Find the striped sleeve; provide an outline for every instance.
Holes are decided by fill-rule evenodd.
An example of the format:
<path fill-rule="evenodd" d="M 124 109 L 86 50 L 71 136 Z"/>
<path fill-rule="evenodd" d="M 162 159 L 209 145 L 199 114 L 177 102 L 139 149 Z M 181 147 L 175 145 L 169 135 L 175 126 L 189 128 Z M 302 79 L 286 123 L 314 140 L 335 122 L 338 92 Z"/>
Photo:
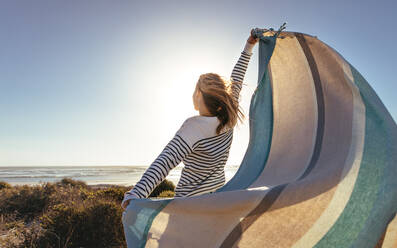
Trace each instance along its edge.
<path fill-rule="evenodd" d="M 160 154 L 148 168 L 144 173 L 140 180 L 138 181 L 132 189 L 124 194 L 124 200 L 136 198 L 147 198 L 156 187 L 158 185 L 164 180 L 171 170 L 175 167 L 189 154 L 193 151 L 192 145 L 195 140 L 191 140 L 192 133 L 196 133 L 194 125 L 192 125 L 190 117 L 188 118 L 165 147 Z"/>
<path fill-rule="evenodd" d="M 246 44 L 243 51 L 242 51 L 240 56 L 232 71 L 231 76 L 231 80 L 232 84 L 231 87 L 232 93 L 234 100 L 238 102 L 239 96 L 242 86 L 243 81 L 248 64 L 251 57 L 253 53 L 252 54 L 252 49 L 255 44 L 252 44 L 248 42 L 246 42 Z"/>

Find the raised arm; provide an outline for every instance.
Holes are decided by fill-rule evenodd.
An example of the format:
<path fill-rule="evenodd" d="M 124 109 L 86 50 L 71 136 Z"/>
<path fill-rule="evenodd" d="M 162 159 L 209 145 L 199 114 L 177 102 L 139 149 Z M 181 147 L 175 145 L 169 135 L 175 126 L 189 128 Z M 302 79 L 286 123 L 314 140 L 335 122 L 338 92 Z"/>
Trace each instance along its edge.
<path fill-rule="evenodd" d="M 251 35 L 246 42 L 245 46 L 242 52 L 241 53 L 239 58 L 232 71 L 231 75 L 231 79 L 232 85 L 231 84 L 232 93 L 233 97 L 236 102 L 238 102 L 240 92 L 242 88 L 242 85 L 247 68 L 249 62 L 252 55 L 252 50 L 258 40 L 259 39 L 254 39 Z"/>
<path fill-rule="evenodd" d="M 135 198 L 147 198 L 155 188 L 158 185 L 164 180 L 171 170 L 175 167 L 189 154 L 193 151 L 192 147 L 197 138 L 198 140 L 197 134 L 198 136 L 197 128 L 194 117 L 187 118 L 182 125 L 160 154 L 144 173 L 140 180 L 135 185 L 131 190 L 124 193 L 124 198 L 122 203 L 123 209 L 126 201 Z"/>

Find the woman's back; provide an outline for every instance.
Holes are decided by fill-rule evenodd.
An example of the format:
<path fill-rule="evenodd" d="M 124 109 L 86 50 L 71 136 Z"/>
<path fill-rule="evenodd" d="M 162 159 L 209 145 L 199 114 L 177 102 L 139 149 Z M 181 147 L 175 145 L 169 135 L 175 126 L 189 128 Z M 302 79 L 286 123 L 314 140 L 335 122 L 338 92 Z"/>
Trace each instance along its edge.
<path fill-rule="evenodd" d="M 222 130 L 220 134 L 217 135 L 215 131 L 217 126 L 219 125 L 219 120 L 217 117 L 203 116 L 198 115 L 198 116 L 191 117 L 192 124 L 197 126 L 196 132 L 198 132 L 201 138 L 192 145 L 192 152 L 190 153 L 182 160 L 185 166 L 183 167 L 180 179 L 175 190 L 175 197 L 189 196 L 211 192 L 223 186 L 225 182 L 225 178 L 224 167 L 228 158 L 233 136 L 233 129 Z"/>

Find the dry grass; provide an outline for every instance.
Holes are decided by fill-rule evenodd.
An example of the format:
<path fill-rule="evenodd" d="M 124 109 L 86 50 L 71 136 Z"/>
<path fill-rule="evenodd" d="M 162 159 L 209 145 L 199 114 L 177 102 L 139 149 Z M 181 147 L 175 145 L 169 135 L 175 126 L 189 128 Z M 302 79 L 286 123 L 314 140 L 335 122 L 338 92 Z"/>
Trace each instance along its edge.
<path fill-rule="evenodd" d="M 12 186 L 4 182 L 0 182 L 0 247 L 38 247 L 42 248 L 51 247 L 126 247 L 121 218 L 123 210 L 120 205 L 125 192 L 132 187 L 113 185 L 102 185 L 90 186 L 81 181 L 64 178 L 60 182 L 46 183 L 31 186 L 27 185 Z M 153 191 L 150 197 L 168 197 L 173 196 L 175 185 L 166 179 Z"/>

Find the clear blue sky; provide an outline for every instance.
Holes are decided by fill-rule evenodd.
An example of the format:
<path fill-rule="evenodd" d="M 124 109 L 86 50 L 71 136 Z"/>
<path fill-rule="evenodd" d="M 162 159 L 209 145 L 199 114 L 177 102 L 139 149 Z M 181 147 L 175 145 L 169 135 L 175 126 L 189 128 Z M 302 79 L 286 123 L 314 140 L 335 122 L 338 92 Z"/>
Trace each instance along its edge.
<path fill-rule="evenodd" d="M 193 108 L 191 96 L 200 73 L 213 72 L 229 77 L 252 27 L 277 27 L 287 20 L 287 31 L 297 31 L 314 35 L 334 48 L 359 70 L 375 90 L 396 121 L 397 117 L 396 81 L 394 76 L 396 65 L 396 1 L 322 1 L 318 0 L 308 1 L 132 1 L 87 0 L 82 1 L 23 1 L 12 0 L 0 2 L 0 166 L 21 165 L 150 165 L 187 117 L 198 114 Z M 236 128 L 228 164 L 240 164 L 248 143 L 248 120 Z M 257 48 L 256 46 L 245 77 L 246 85 L 241 94 L 242 107 L 248 119 L 249 101 L 257 82 Z"/>

